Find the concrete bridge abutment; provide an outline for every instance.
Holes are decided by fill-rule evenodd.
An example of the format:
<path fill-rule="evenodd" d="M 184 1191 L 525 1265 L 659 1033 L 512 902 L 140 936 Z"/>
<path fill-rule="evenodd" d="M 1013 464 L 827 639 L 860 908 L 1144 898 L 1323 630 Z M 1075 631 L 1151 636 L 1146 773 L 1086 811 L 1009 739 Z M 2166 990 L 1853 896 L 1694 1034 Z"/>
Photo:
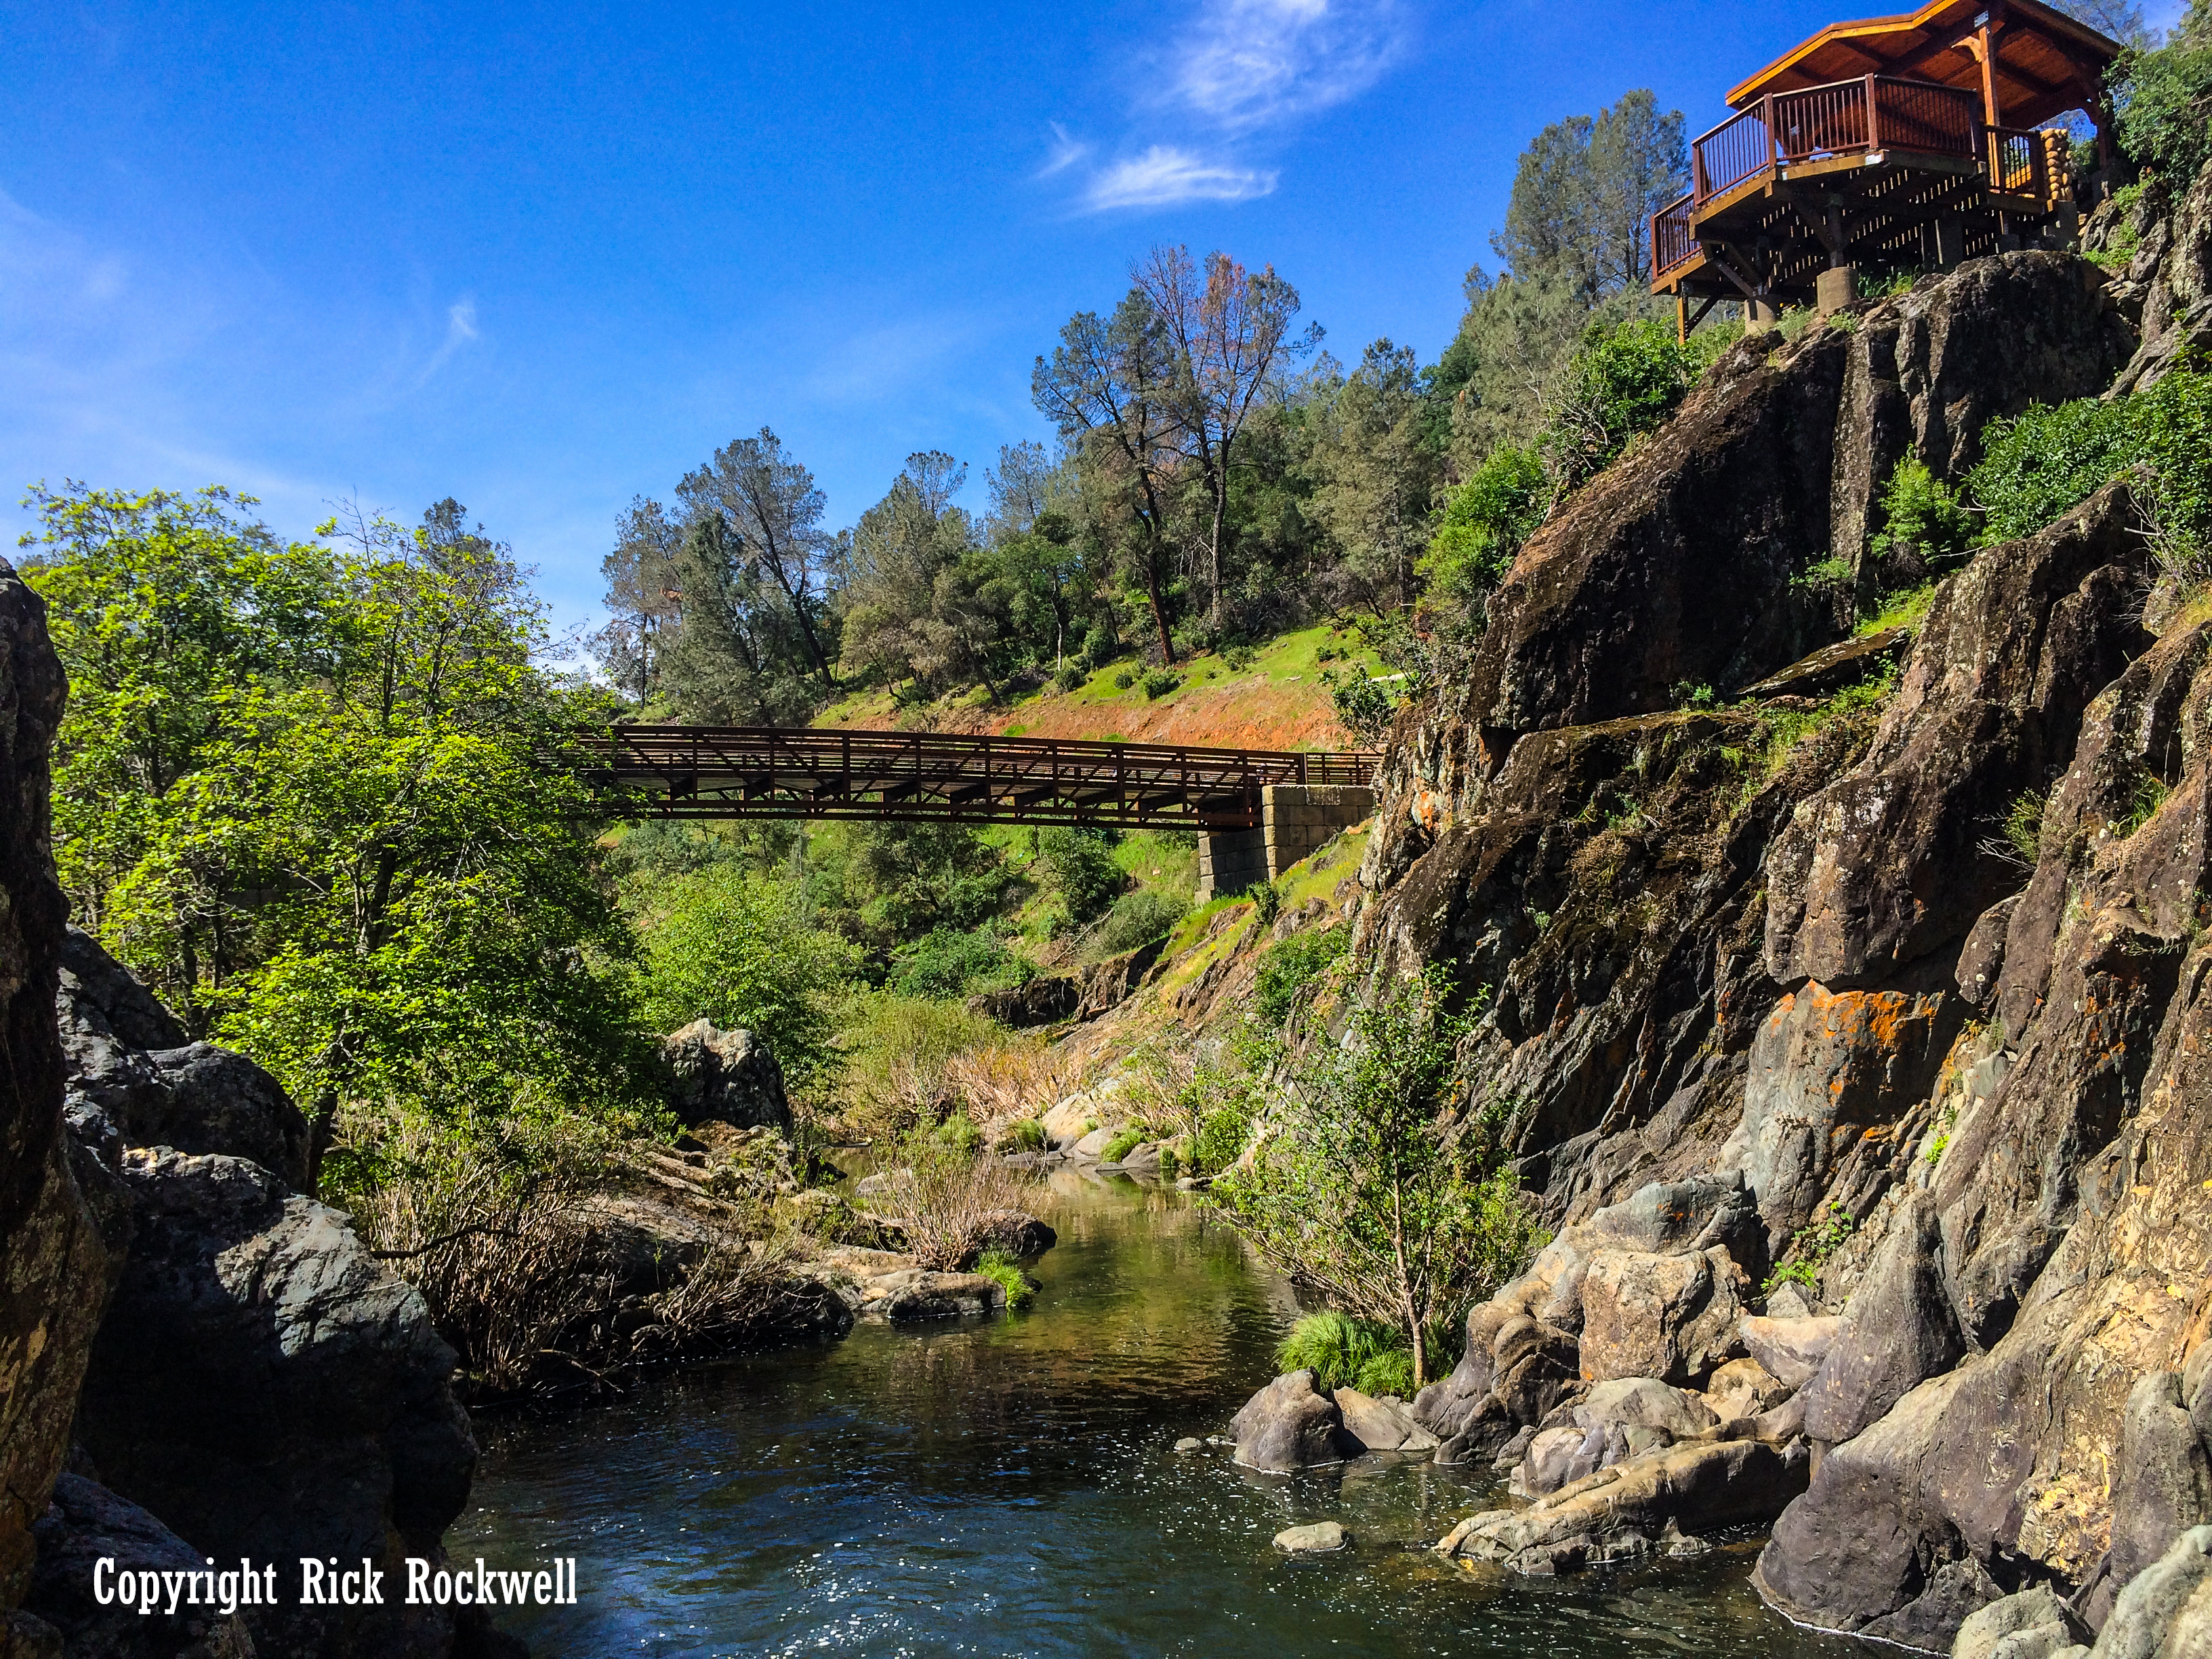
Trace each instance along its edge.
<path fill-rule="evenodd" d="M 1351 786 L 1274 785 L 1262 788 L 1262 825 L 1255 829 L 1200 831 L 1198 902 L 1275 880 L 1339 832 L 1367 818 L 1376 808 L 1372 789 Z"/>

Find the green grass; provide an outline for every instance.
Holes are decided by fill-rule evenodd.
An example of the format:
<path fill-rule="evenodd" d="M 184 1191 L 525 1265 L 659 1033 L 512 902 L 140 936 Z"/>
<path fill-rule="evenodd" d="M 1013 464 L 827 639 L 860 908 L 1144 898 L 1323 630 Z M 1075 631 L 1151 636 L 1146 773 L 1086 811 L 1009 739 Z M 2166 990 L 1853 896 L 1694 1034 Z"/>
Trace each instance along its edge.
<path fill-rule="evenodd" d="M 983 1253 L 974 1269 L 977 1273 L 998 1284 L 1005 1291 L 1007 1308 L 1012 1311 L 1024 1309 L 1034 1300 L 1036 1289 L 1018 1261 L 1000 1250 L 992 1249 Z"/>
<path fill-rule="evenodd" d="M 1277 636 L 1263 643 L 1197 654 L 1179 659 L 1171 670 L 1146 671 L 1142 663 L 1126 654 L 1085 676 L 1071 690 L 1050 683 L 1013 701 L 1006 708 L 1016 714 L 1036 708 L 1048 699 L 1062 707 L 1139 709 L 1150 702 L 1170 703 L 1194 690 L 1217 689 L 1236 683 L 1310 684 L 1325 702 L 1319 678 L 1323 668 L 1358 662 L 1372 676 L 1388 672 L 1379 658 L 1361 642 L 1356 632 L 1324 623 Z M 895 694 L 879 686 L 857 689 L 825 708 L 817 720 L 819 725 L 856 723 L 878 727 L 895 725 L 902 706 Z M 947 708 L 981 708 L 988 706 L 988 696 L 979 687 L 945 701 Z M 1008 728 L 1007 735 L 1018 735 L 1030 728 L 1026 720 Z M 1122 741 L 1118 734 L 1103 734 L 1100 741 Z M 1166 677 L 1181 677 L 1171 687 Z"/>
<path fill-rule="evenodd" d="M 1854 633 L 1862 638 L 1897 627 L 1917 628 L 1924 619 L 1931 605 L 1939 582 L 1932 579 L 1922 584 L 1884 596 L 1878 611 L 1858 624 Z"/>
<path fill-rule="evenodd" d="M 1149 1131 L 1141 1125 L 1125 1126 L 1109 1139 L 1102 1152 L 1103 1162 L 1118 1163 L 1129 1152 L 1149 1139 Z"/>
<path fill-rule="evenodd" d="M 1277 1349 L 1276 1364 L 1279 1373 L 1310 1368 L 1322 1389 L 1333 1389 L 1347 1384 L 1370 1395 L 1393 1395 L 1406 1398 L 1413 1392 L 1412 1355 L 1402 1334 L 1391 1328 L 1329 1310 L 1300 1318 Z"/>

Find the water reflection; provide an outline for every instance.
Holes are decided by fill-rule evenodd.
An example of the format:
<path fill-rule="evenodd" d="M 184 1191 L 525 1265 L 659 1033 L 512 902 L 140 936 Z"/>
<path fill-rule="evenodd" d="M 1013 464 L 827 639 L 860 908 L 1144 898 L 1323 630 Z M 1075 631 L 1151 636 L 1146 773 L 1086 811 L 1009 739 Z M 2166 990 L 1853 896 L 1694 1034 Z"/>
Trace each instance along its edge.
<path fill-rule="evenodd" d="M 1548 1581 L 1523 1581 L 1440 1561 L 1424 1547 L 1496 1493 L 1486 1476 L 1379 1458 L 1286 1480 L 1237 1469 L 1221 1451 L 1175 1455 L 1177 1437 L 1213 1433 L 1271 1369 L 1268 1356 L 1292 1309 L 1285 1286 L 1251 1270 L 1235 1242 L 1188 1200 L 1060 1173 L 1041 1206 L 1062 1239 L 1037 1270 L 1046 1287 L 1030 1314 L 906 1331 L 864 1327 L 842 1343 L 760 1356 L 644 1388 L 625 1405 L 489 1423 L 474 1512 L 453 1530 L 453 1553 L 520 1566 L 531 1555 L 576 1556 L 580 1605 L 508 1617 L 546 1655 L 1251 1655 L 1343 1654 L 1815 1656 L 1856 1650 L 1796 1632 L 1760 1607 L 1747 1586 L 1753 1543 L 1684 1564 Z M 1359 1540 L 1356 1550 L 1315 1562 L 1283 1562 L 1269 1540 L 1285 1524 L 1339 1518 Z"/>

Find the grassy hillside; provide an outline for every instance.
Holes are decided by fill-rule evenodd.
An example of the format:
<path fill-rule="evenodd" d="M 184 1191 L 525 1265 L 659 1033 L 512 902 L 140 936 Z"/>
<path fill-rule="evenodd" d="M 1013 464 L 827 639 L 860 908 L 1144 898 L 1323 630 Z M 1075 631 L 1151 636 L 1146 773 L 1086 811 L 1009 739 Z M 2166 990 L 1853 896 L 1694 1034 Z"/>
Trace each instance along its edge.
<path fill-rule="evenodd" d="M 978 692 L 936 703 L 922 703 L 878 688 L 839 701 L 817 719 L 819 726 L 874 729 L 919 726 L 1013 736 L 1055 737 L 1289 750 L 1346 749 L 1352 743 L 1336 717 L 1323 672 L 1358 661 L 1372 674 L 1385 672 L 1354 634 L 1324 623 L 1283 635 L 1247 652 L 1203 654 L 1175 665 L 1172 688 L 1150 696 L 1145 665 L 1133 656 L 1106 665 L 1070 691 L 1050 685 L 994 708 Z"/>

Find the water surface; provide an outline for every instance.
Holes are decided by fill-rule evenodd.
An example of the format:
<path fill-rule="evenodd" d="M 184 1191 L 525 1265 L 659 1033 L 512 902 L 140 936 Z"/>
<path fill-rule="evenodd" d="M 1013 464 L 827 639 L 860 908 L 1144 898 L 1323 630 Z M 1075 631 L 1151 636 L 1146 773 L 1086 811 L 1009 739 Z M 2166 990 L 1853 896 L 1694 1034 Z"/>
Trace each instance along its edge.
<path fill-rule="evenodd" d="M 1029 1313 L 912 1328 L 860 1328 L 841 1343 L 773 1352 L 640 1386 L 622 1403 L 481 1421 L 485 1455 L 468 1513 L 448 1534 L 453 1556 L 515 1568 L 547 1555 L 577 1558 L 580 1605 L 504 1615 L 539 1656 L 1018 1655 L 1511 1655 L 1519 1659 L 1672 1654 L 1835 1659 L 1869 1650 L 1799 1632 L 1761 1606 L 1746 1582 L 1758 1546 L 1747 1540 L 1695 1560 L 1532 1581 L 1441 1561 L 1425 1548 L 1465 1514 L 1504 1501 L 1490 1474 L 1377 1459 L 1290 1479 L 1237 1469 L 1223 1449 L 1176 1455 L 1177 1437 L 1212 1434 L 1273 1370 L 1269 1353 L 1295 1310 L 1281 1283 L 1253 1270 L 1233 1240 L 1185 1197 L 1060 1173 L 1038 1206 L 1061 1237 L 1036 1270 L 1045 1288 Z M 1343 1522 L 1358 1547 L 1319 1561 L 1286 1562 L 1270 1544 L 1282 1527 L 1323 1518 Z"/>

